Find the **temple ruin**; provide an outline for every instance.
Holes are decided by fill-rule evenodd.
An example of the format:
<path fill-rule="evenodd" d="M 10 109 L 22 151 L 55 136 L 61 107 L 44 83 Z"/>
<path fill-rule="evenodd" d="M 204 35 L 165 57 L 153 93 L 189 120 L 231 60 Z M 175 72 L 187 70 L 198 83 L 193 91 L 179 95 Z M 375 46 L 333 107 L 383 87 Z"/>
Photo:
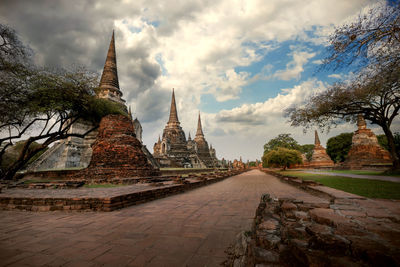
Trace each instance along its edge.
<path fill-rule="evenodd" d="M 172 95 L 170 113 L 169 119 L 163 131 L 162 139 L 159 137 L 158 141 L 154 144 L 153 151 L 154 149 L 153 157 L 164 167 L 177 167 L 200 168 L 211 168 L 216 167 L 220 164 L 216 157 L 216 153 L 215 149 L 209 146 L 204 136 L 202 128 L 200 112 L 198 118 L 198 124 L 196 134 L 194 140 L 192 140 L 189 132 L 188 141 L 180 124 L 178 117 L 176 105 L 174 89 L 173 88 Z"/>
<path fill-rule="evenodd" d="M 99 130 L 94 130 L 84 138 L 74 137 L 70 137 L 55 144 L 44 153 L 26 169 L 32 172 L 38 171 L 64 169 L 72 169 L 70 168 L 82 169 L 87 168 L 91 163 L 93 151 L 92 147 L 99 136 Z M 128 114 L 133 128 L 130 134 L 134 134 L 140 146 L 135 143 L 135 146 L 140 148 L 150 164 L 155 168 L 159 167 L 158 162 L 154 160 L 151 153 L 147 150 L 146 146 L 142 144 L 142 127 L 138 119 L 133 120 L 132 115 L 125 104 L 125 100 L 122 99 L 123 94 L 120 89 L 119 85 L 115 47 L 114 32 L 113 32 L 109 46 L 99 86 L 99 91 L 97 97 L 111 101 L 121 106 L 124 111 Z M 81 120 L 72 125 L 69 131 L 82 134 L 93 128 L 93 123 Z M 103 126 L 100 123 L 100 128 Z"/>
<path fill-rule="evenodd" d="M 378 140 L 376 136 L 371 130 L 367 128 L 366 123 L 362 115 L 358 115 L 357 121 L 357 125 L 358 129 L 354 133 L 352 139 L 352 145 L 345 162 L 340 166 L 347 169 L 356 169 L 373 168 L 390 167 L 392 164 L 390 153 L 379 145 Z"/>
<path fill-rule="evenodd" d="M 311 162 L 310 160 L 309 166 L 312 168 L 332 168 L 334 165 L 334 163 L 330 157 L 326 152 L 325 148 L 320 144 L 320 140 L 317 131 L 315 131 L 315 140 L 313 152 Z"/>

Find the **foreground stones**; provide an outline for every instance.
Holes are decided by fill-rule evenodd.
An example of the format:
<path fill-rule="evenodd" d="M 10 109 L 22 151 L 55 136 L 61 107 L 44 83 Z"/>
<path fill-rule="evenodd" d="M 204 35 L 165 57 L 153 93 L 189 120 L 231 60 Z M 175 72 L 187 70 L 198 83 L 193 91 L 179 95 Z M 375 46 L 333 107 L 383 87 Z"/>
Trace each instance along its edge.
<path fill-rule="evenodd" d="M 230 257 L 225 265 L 232 266 L 361 266 L 400 266 L 400 202 L 387 200 L 372 200 L 322 186 L 306 186 L 315 188 L 311 191 L 300 183 L 296 187 L 315 193 L 330 199 L 330 203 L 311 203 L 289 198 L 271 198 L 269 194 L 262 196 L 251 231 L 240 233 L 233 247 L 229 251 Z M 279 177 L 284 181 L 284 177 Z M 295 184 L 292 180 L 290 183 Z"/>
<path fill-rule="evenodd" d="M 131 186 L 115 188 L 112 192 L 93 189 L 54 189 L 57 188 L 67 188 L 66 183 L 48 183 L 52 186 L 45 186 L 48 184 L 40 183 L 29 185 L 31 189 L 12 189 L 6 190 L 0 196 L 0 209 L 7 210 L 50 211 L 59 210 L 68 211 L 72 210 L 85 211 L 91 210 L 96 211 L 110 211 L 149 201 L 203 186 L 220 181 L 228 177 L 239 174 L 239 171 L 228 171 L 226 172 L 216 172 L 203 175 L 193 175 L 189 178 L 182 178 L 181 176 L 171 177 L 137 178 L 115 179 L 112 182 L 120 184 L 137 184 Z M 78 182 L 69 181 L 75 186 Z M 79 185 L 82 185 L 82 180 Z M 104 180 L 109 182 L 111 180 Z"/>
<path fill-rule="evenodd" d="M 400 245 L 399 241 L 400 233 L 399 222 L 400 217 L 375 214 L 368 212 L 352 200 L 337 200 L 328 207 L 319 207 L 319 205 L 305 203 L 291 199 L 273 199 L 267 194 L 262 197 L 251 232 L 238 234 L 231 262 L 234 266 L 254 266 L 260 264 L 264 264 L 268 266 L 398 266 L 400 262 Z"/>

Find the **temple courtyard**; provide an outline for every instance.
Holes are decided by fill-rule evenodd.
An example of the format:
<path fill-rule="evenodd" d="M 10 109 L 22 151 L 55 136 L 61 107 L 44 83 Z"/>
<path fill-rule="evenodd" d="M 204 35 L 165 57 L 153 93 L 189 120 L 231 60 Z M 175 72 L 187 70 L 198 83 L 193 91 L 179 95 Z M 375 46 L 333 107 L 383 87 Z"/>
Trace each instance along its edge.
<path fill-rule="evenodd" d="M 41 212 L 19 211 L 0 211 L 1 234 L 0 239 L 0 266 L 189 266 L 218 266 L 227 259 L 226 251 L 235 241 L 240 232 L 251 230 L 261 197 L 268 193 L 270 201 L 279 201 L 281 206 L 279 210 L 294 212 L 295 216 L 303 216 L 301 221 L 313 221 L 319 225 L 341 231 L 341 237 L 365 236 L 356 232 L 362 230 L 374 235 L 375 241 L 387 249 L 388 256 L 399 251 L 399 244 L 392 241 L 399 238 L 400 205 L 395 201 L 371 200 L 333 189 L 326 194 L 317 194 L 300 189 L 259 170 L 251 170 L 215 183 L 175 195 L 111 212 L 75 211 L 70 212 L 62 211 Z M 332 244 L 340 249 L 340 241 Z M 358 226 L 354 226 L 355 221 L 359 222 Z M 380 255 L 374 249 L 374 255 Z M 261 224 L 256 227 L 262 230 Z M 261 221 L 269 219 L 265 217 Z"/>

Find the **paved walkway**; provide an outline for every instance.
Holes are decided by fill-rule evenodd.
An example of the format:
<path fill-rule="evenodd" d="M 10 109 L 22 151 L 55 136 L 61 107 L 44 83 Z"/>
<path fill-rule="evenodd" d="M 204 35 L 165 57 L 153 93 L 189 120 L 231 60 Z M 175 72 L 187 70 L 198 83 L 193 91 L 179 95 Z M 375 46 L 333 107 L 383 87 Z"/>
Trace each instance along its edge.
<path fill-rule="evenodd" d="M 321 174 L 333 176 L 349 177 L 351 178 L 366 179 L 375 180 L 388 181 L 400 183 L 400 177 L 386 176 L 366 175 L 353 174 L 339 173 L 327 172 L 312 170 L 314 171 L 304 171 L 302 172 L 317 174 Z"/>
<path fill-rule="evenodd" d="M 109 213 L 83 212 L 42 212 L 0 211 L 0 266 L 166 266 L 216 266 L 225 259 L 225 250 L 234 239 L 238 232 L 249 229 L 262 193 L 269 193 L 274 197 L 283 197 L 294 198 L 308 202 L 328 202 L 281 182 L 275 177 L 253 170 L 211 185 L 187 192 Z"/>

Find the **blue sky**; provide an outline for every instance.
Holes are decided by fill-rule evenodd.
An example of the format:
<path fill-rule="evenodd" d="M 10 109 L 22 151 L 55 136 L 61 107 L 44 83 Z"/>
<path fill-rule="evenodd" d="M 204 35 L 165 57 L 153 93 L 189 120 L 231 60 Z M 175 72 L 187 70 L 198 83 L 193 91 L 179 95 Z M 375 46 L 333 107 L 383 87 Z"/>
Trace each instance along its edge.
<path fill-rule="evenodd" d="M 349 69 L 336 72 L 330 70 L 318 71 L 320 61 L 324 56 L 327 38 L 336 27 L 353 20 L 378 2 L 373 0 L 311 0 L 307 1 L 293 0 L 191 0 L 171 1 L 127 0 L 114 2 L 98 1 L 39 0 L 35 1 L 22 0 L 0 2 L 0 21 L 14 28 L 23 40 L 32 47 L 37 63 L 48 66 L 61 66 L 82 65 L 100 74 L 104 63 L 112 30 L 115 29 L 118 71 L 121 89 L 128 104 L 142 124 L 144 143 L 151 152 L 168 119 L 172 87 L 175 91 L 179 118 L 186 134 L 196 132 L 197 114 L 201 112 L 205 137 L 216 149 L 218 158 L 254 160 L 261 157 L 264 143 L 282 133 L 289 133 L 302 144 L 313 143 L 313 131 L 304 134 L 302 128 L 292 128 L 282 112 L 291 105 L 300 105 L 312 95 L 325 89 L 331 83 L 349 74 Z M 323 146 L 329 137 L 345 132 L 355 131 L 355 125 L 343 124 L 329 132 L 319 133 Z M 397 120 L 392 130 L 400 131 L 399 124 Z M 381 132 L 378 128 L 371 126 L 377 134 Z"/>

